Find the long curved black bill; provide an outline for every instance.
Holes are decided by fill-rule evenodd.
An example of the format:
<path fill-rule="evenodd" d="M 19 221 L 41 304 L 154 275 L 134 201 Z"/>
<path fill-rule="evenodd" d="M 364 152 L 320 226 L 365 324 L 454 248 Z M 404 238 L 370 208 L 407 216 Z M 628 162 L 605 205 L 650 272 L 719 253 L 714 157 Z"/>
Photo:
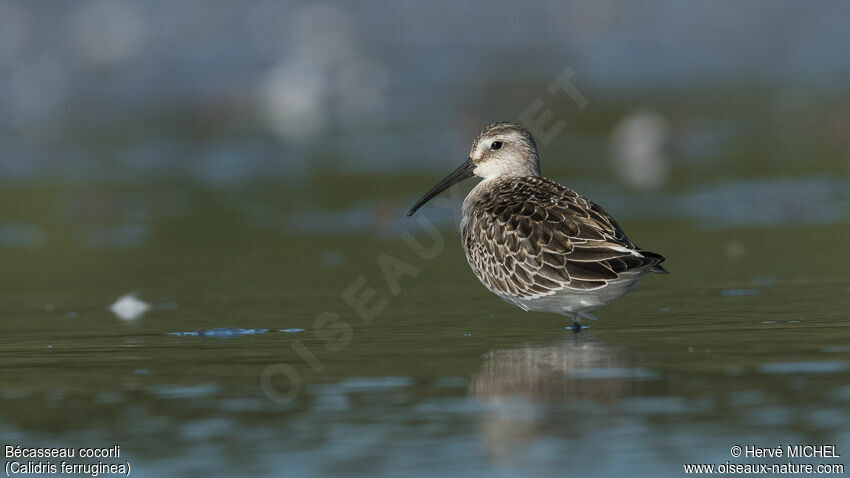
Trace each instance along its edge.
<path fill-rule="evenodd" d="M 431 189 L 420 199 L 416 203 L 408 212 L 407 217 L 411 216 L 422 206 L 440 193 L 453 185 L 473 176 L 474 176 L 473 170 L 475 169 L 475 165 L 471 159 L 467 159 L 464 163 L 436 185 Z"/>

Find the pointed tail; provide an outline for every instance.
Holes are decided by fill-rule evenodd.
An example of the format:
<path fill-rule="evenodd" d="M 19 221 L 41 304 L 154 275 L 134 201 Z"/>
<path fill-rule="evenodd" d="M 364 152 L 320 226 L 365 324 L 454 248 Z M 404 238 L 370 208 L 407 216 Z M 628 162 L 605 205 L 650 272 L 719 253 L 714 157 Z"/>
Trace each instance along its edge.
<path fill-rule="evenodd" d="M 665 257 L 659 254 L 650 251 L 644 250 L 639 250 L 640 253 L 653 261 L 649 267 L 649 271 L 662 274 L 668 274 L 671 273 L 659 264 L 665 261 Z"/>

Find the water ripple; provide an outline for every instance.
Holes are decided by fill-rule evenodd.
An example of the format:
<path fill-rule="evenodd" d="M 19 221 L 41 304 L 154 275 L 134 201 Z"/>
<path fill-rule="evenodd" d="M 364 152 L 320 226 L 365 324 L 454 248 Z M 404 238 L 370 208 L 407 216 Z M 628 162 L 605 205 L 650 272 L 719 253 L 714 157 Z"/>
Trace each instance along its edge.
<path fill-rule="evenodd" d="M 181 332 L 175 332 L 169 333 L 169 335 L 180 336 L 208 337 L 215 338 L 230 338 L 248 335 L 257 335 L 269 332 L 269 329 L 259 328 L 246 329 L 234 327 L 229 327 L 225 328 L 201 329 L 195 331 Z"/>

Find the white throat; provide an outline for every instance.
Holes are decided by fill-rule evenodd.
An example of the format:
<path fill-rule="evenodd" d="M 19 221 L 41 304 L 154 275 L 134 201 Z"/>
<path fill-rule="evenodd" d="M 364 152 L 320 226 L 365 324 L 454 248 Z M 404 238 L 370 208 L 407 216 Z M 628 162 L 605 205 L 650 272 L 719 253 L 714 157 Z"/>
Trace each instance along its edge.
<path fill-rule="evenodd" d="M 494 158 L 476 166 L 474 170 L 474 174 L 486 180 L 502 177 L 539 176 L 539 170 L 533 162 L 534 161 L 514 158 L 506 159 L 496 159 Z"/>

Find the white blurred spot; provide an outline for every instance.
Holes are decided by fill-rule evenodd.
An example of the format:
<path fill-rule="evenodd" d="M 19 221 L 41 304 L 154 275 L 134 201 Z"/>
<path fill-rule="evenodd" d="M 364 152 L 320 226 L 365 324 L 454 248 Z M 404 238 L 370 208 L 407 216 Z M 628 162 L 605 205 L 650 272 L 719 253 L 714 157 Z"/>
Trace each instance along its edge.
<path fill-rule="evenodd" d="M 135 294 L 125 294 L 119 298 L 116 302 L 109 307 L 110 311 L 116 315 L 119 319 L 126 320 L 135 320 L 139 318 L 150 309 L 150 305 L 136 297 Z"/>
<path fill-rule="evenodd" d="M 335 123 L 346 125 L 362 121 L 365 115 L 373 114 L 383 108 L 387 75 L 383 66 L 357 40 L 351 13 L 341 6 L 307 6 L 293 17 L 293 46 L 287 55 L 266 75 L 263 88 L 262 106 L 270 128 L 283 139 L 299 142 L 311 141 Z"/>
<path fill-rule="evenodd" d="M 654 190 L 659 189 L 665 185 L 669 178 L 669 160 L 664 154 L 664 148 L 669 138 L 669 130 L 667 122 L 660 114 L 650 111 L 636 111 L 627 116 L 615 127 L 610 139 L 613 168 L 620 179 L 633 188 L 641 190 Z"/>
<path fill-rule="evenodd" d="M 293 60 L 292 62 L 280 64 L 267 75 L 266 82 L 266 116 L 274 132 L 285 139 L 300 140 L 313 136 L 328 122 L 325 94 L 327 88 L 321 71 L 309 62 L 301 60 Z"/>

